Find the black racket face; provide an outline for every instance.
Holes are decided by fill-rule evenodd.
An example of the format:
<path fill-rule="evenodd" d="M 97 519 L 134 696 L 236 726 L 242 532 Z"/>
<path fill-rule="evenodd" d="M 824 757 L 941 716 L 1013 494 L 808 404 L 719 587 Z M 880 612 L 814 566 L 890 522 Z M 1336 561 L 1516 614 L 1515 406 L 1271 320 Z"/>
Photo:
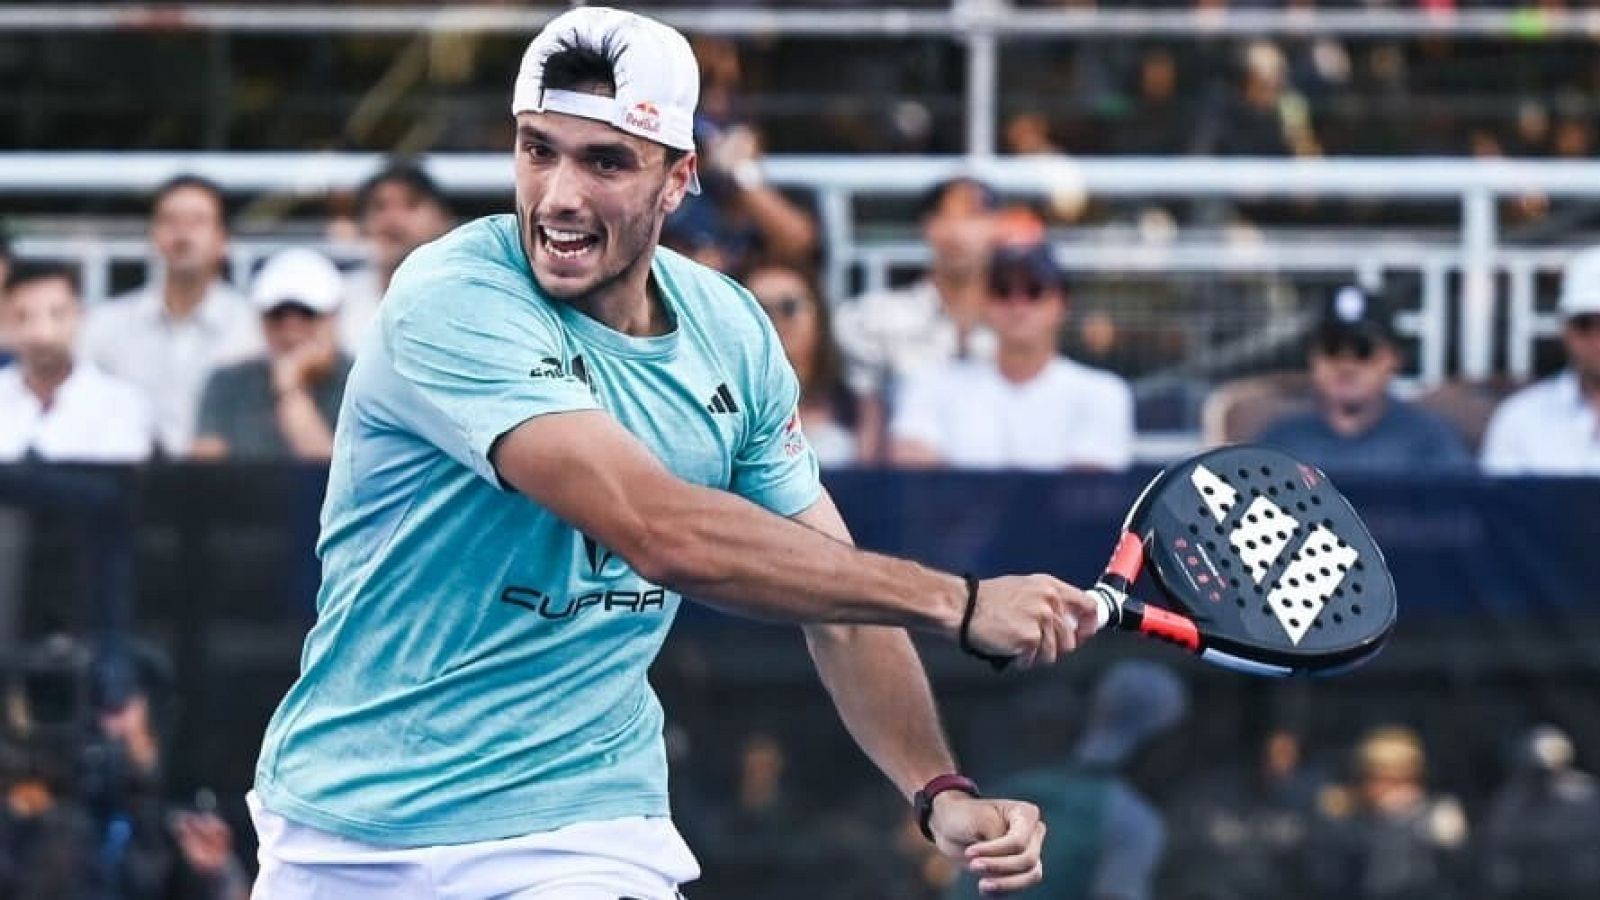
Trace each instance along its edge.
<path fill-rule="evenodd" d="M 1353 508 L 1320 471 L 1276 449 L 1257 445 L 1241 445 L 1214 450 L 1167 469 L 1147 490 L 1129 518 L 1129 529 L 1140 536 L 1146 547 L 1146 569 L 1176 609 L 1196 620 L 1210 647 L 1243 659 L 1303 671 L 1329 671 L 1356 665 L 1374 656 L 1396 622 L 1396 593 L 1384 557 Z"/>

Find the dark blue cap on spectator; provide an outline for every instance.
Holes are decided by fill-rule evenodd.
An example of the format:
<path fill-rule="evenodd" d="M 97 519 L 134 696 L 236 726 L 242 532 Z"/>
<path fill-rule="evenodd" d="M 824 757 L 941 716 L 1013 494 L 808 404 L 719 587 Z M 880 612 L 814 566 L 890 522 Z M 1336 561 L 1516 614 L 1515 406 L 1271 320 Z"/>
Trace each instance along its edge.
<path fill-rule="evenodd" d="M 1094 690 L 1088 727 L 1077 748 L 1076 757 L 1081 762 L 1092 765 L 1116 766 L 1126 761 L 1149 740 L 1177 725 L 1187 713 L 1188 699 L 1187 690 L 1181 680 L 1165 666 L 1145 661 L 1134 660 L 1118 662 L 1101 679 Z"/>
<path fill-rule="evenodd" d="M 1052 248 L 1046 243 L 1002 244 L 994 248 L 990 261 L 990 280 L 992 284 L 1007 285 L 1019 278 L 1050 288 L 1064 287 L 1065 275 L 1056 262 Z"/>

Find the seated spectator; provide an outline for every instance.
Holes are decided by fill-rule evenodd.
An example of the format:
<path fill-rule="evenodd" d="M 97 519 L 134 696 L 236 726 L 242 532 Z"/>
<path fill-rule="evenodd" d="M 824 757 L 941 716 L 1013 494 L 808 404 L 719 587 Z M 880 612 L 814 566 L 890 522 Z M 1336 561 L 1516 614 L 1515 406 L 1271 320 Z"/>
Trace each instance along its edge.
<path fill-rule="evenodd" d="M 252 284 L 251 299 L 259 310 L 267 354 L 216 371 L 205 386 L 200 409 L 198 434 L 191 454 L 195 459 L 325 460 L 331 457 L 335 424 L 351 362 L 336 344 L 335 321 L 342 287 L 339 272 L 332 262 L 314 251 L 293 248 L 270 258 Z"/>
<path fill-rule="evenodd" d="M 0 297 L 0 331 L 16 355 L 13 363 L 0 370 L 0 460 L 35 459 L 53 461 L 127 462 L 147 460 L 154 448 L 154 428 L 147 400 L 135 386 L 104 373 L 76 352 L 83 309 L 73 270 L 63 267 L 24 263 L 12 271 Z"/>
<path fill-rule="evenodd" d="M 1535 727 L 1519 744 L 1510 779 L 1493 796 L 1484 822 L 1481 865 L 1488 896 L 1510 900 L 1558 900 L 1562 898 L 1600 896 L 1600 868 L 1589 848 L 1600 845 L 1600 785 L 1594 776 L 1575 767 L 1575 746 L 1566 733 L 1550 724 Z"/>
<path fill-rule="evenodd" d="M 994 239 L 996 196 L 988 186 L 971 178 L 958 178 L 936 185 L 923 200 L 921 219 L 923 236 L 933 256 L 927 277 L 909 286 L 864 295 L 838 306 L 836 335 L 845 358 L 847 383 L 862 402 L 861 433 L 863 461 L 880 461 L 886 416 L 884 399 L 895 395 L 905 380 L 923 370 L 957 358 L 993 359 L 997 340 L 985 322 L 987 258 Z"/>
<path fill-rule="evenodd" d="M 369 245 L 370 264 L 347 275 L 338 325 L 340 347 L 353 357 L 373 321 L 394 272 L 412 250 L 445 234 L 454 224 L 448 199 L 427 172 L 413 161 L 395 160 L 363 183 L 356 196 L 356 214 L 361 233 Z"/>
<path fill-rule="evenodd" d="M 1562 339 L 1569 367 L 1509 397 L 1496 411 L 1489 424 L 1480 460 L 1485 470 L 1493 474 L 1600 475 L 1600 248 L 1589 249 L 1572 258 L 1564 272 L 1558 307 L 1562 320 Z"/>
<path fill-rule="evenodd" d="M 999 339 L 995 360 L 955 360 L 910 379 L 900 397 L 891 430 L 891 461 L 898 465 L 996 469 L 1123 469 L 1132 461 L 1133 401 L 1128 383 L 1111 373 L 1091 368 L 1057 354 L 1057 338 L 1068 313 L 1064 280 L 1047 244 L 1003 246 L 994 252 L 988 281 L 985 319 Z"/>
<path fill-rule="evenodd" d="M 160 451 L 170 455 L 186 454 L 192 441 L 200 391 L 213 368 L 259 351 L 261 339 L 249 306 L 222 277 L 229 239 L 223 194 L 215 184 L 194 176 L 178 176 L 157 189 L 153 203 L 149 237 L 159 258 L 159 274 L 134 291 L 93 307 L 87 319 L 83 341 L 84 356 L 109 374 L 133 383 L 143 392 L 154 413 Z"/>
<path fill-rule="evenodd" d="M 748 275 L 744 282 L 771 318 L 800 385 L 799 413 L 803 430 L 823 467 L 850 465 L 858 460 L 858 443 L 853 429 L 856 412 L 854 398 L 842 381 L 838 350 L 832 334 L 829 305 L 819 300 L 811 282 L 795 270 L 784 266 L 765 266 Z"/>
<path fill-rule="evenodd" d="M 1344 286 L 1331 294 L 1312 337 L 1308 357 L 1315 410 L 1286 417 L 1268 428 L 1258 440 L 1275 445 L 1321 468 L 1334 471 L 1398 472 L 1448 469 L 1465 470 L 1472 462 L 1460 437 L 1443 420 L 1392 395 L 1390 389 L 1401 362 L 1388 304 L 1355 286 Z"/>
<path fill-rule="evenodd" d="M 1375 729 L 1364 738 L 1356 751 L 1356 783 L 1350 792 L 1327 791 L 1321 801 L 1329 829 L 1324 840 L 1307 843 L 1307 872 L 1317 887 L 1308 896 L 1349 898 L 1360 900 L 1449 900 L 1459 896 L 1469 826 L 1462 806 L 1454 797 L 1433 795 L 1425 785 L 1426 757 L 1420 738 L 1408 727 L 1389 726 Z"/>

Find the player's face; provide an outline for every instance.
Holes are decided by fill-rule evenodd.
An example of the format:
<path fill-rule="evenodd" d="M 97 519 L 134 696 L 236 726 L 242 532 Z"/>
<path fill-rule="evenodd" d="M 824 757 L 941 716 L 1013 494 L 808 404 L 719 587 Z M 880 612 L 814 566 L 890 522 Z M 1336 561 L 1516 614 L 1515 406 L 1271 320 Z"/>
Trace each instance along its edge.
<path fill-rule="evenodd" d="M 1586 383 L 1600 383 L 1600 312 L 1569 316 L 1563 328 L 1563 340 L 1569 361 L 1572 367 Z"/>
<path fill-rule="evenodd" d="M 64 278 L 51 277 L 28 281 L 16 286 L 0 304 L 0 322 L 7 340 L 16 352 L 25 370 L 50 377 L 58 377 L 70 371 L 81 317 L 80 304 L 71 284 Z"/>
<path fill-rule="evenodd" d="M 392 270 L 414 249 L 444 234 L 450 228 L 450 218 L 442 208 L 428 196 L 399 181 L 389 181 L 377 185 L 372 191 L 362 215 L 362 229 L 372 243 L 379 267 Z"/>
<path fill-rule="evenodd" d="M 523 113 L 518 115 L 515 160 L 517 203 L 523 243 L 536 281 L 547 294 L 569 302 L 600 295 L 620 284 L 642 286 L 665 217 L 679 206 L 687 189 L 692 156 L 667 166 L 666 147 L 625 133 L 601 122 L 557 113 Z"/>
<path fill-rule="evenodd" d="M 1399 358 L 1394 348 L 1385 342 L 1363 337 L 1355 337 L 1319 344 L 1311 354 L 1310 374 L 1315 391 L 1324 401 L 1339 407 L 1362 408 L 1383 398 L 1398 368 Z"/>
<path fill-rule="evenodd" d="M 154 209 L 151 231 L 151 239 L 170 274 L 186 279 L 209 277 L 217 271 L 226 251 L 228 237 L 221 209 L 215 196 L 199 187 L 180 187 L 166 194 Z"/>

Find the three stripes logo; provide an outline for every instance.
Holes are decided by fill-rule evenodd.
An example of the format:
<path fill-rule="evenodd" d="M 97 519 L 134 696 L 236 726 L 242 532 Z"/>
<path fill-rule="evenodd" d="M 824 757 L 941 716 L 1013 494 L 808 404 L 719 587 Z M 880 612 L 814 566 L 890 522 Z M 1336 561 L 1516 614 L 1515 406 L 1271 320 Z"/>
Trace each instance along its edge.
<path fill-rule="evenodd" d="M 1251 579 L 1266 591 L 1264 600 L 1295 646 L 1300 643 L 1360 555 L 1324 524 L 1308 527 L 1266 496 L 1257 496 L 1245 507 L 1227 535 L 1229 545 Z M 1206 466 L 1196 466 L 1189 478 L 1213 519 L 1222 526 L 1241 499 L 1239 491 Z M 1265 582 L 1278 566 L 1286 551 L 1291 555 L 1269 587 Z M 1301 471 L 1303 481 L 1310 487 L 1318 481 L 1307 471 Z M 1294 540 L 1302 534 L 1306 536 L 1296 544 Z"/>
<path fill-rule="evenodd" d="M 739 408 L 726 383 L 721 383 L 705 405 L 706 410 L 714 414 L 730 414 L 739 412 Z"/>

